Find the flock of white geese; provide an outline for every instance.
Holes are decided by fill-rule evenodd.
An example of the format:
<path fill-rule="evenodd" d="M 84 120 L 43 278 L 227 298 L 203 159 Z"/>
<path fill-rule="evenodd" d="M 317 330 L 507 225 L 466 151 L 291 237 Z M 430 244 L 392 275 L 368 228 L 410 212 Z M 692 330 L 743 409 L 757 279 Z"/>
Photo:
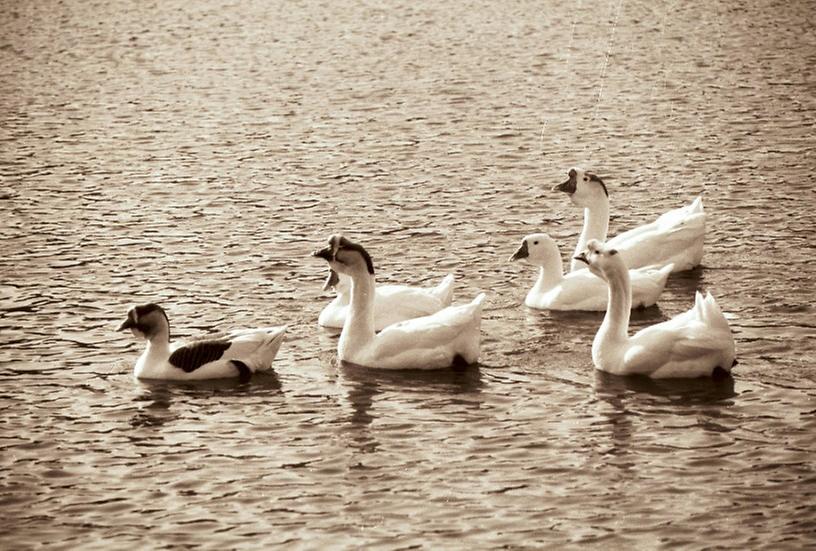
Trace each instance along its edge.
<path fill-rule="evenodd" d="M 630 309 L 655 305 L 671 273 L 691 269 L 702 261 L 706 217 L 699 197 L 687 206 L 666 212 L 656 220 L 607 239 L 609 216 L 609 193 L 603 181 L 594 174 L 573 167 L 568 180 L 552 189 L 568 194 L 574 204 L 584 209 L 584 224 L 568 272 L 564 273 L 558 245 L 545 233 L 527 235 L 510 259 L 538 266 L 538 278 L 526 296 L 525 305 L 538 309 L 606 311 L 605 316 L 592 344 L 592 361 L 597 369 L 619 375 L 643 375 L 655 378 L 689 378 L 729 374 L 735 362 L 735 343 L 728 323 L 711 294 L 696 293 L 694 307 L 668 320 L 629 334 Z M 326 246 L 312 254 L 326 261 L 330 271 L 324 289 L 334 288 L 337 295 L 322 311 L 317 322 L 322 326 L 341 328 L 337 352 L 340 361 L 365 367 L 387 369 L 437 369 L 471 365 L 479 360 L 481 313 L 486 294 L 481 293 L 468 304 L 452 306 L 453 276 L 448 274 L 436 287 L 426 288 L 398 285 L 376 285 L 372 258 L 362 246 L 340 235 L 332 235 Z M 269 370 L 286 333 L 286 326 L 241 330 L 182 343 L 171 343 L 169 322 L 165 311 L 155 303 L 132 307 L 119 329 L 127 329 L 148 342 L 133 371 L 137 378 L 179 380 L 236 378 L 247 380 L 257 371 Z"/>

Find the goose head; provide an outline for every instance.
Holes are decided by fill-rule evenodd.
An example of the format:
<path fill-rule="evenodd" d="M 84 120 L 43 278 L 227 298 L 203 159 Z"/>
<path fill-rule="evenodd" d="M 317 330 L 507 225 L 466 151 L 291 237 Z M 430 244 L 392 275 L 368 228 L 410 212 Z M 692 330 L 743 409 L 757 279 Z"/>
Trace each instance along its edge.
<path fill-rule="evenodd" d="M 580 168 L 574 167 L 569 170 L 568 176 L 568 180 L 551 188 L 555 191 L 560 191 L 568 194 L 574 205 L 581 207 L 587 207 L 598 201 L 608 201 L 608 191 L 603 181 L 596 175 Z"/>
<path fill-rule="evenodd" d="M 607 282 L 613 274 L 628 271 L 620 255 L 616 249 L 606 246 L 600 241 L 594 239 L 587 242 L 586 250 L 573 258 L 587 264 L 591 272 Z"/>
<path fill-rule="evenodd" d="M 508 259 L 512 261 L 522 260 L 531 265 L 545 267 L 554 265 L 561 266 L 561 257 L 556 243 L 550 236 L 544 233 L 537 233 L 525 236 L 516 252 Z"/>
<path fill-rule="evenodd" d="M 351 276 L 362 274 L 374 275 L 374 268 L 372 259 L 366 250 L 360 245 L 349 240 L 341 235 L 332 235 L 328 241 L 328 245 L 322 249 L 313 252 L 313 256 L 326 260 L 329 264 L 330 269 L 340 274 Z"/>
<path fill-rule="evenodd" d="M 141 339 L 152 340 L 162 335 L 169 340 L 169 321 L 165 312 L 159 305 L 152 303 L 136 306 L 129 309 L 126 320 L 119 326 L 118 330 L 121 331 L 128 329 L 136 336 Z"/>

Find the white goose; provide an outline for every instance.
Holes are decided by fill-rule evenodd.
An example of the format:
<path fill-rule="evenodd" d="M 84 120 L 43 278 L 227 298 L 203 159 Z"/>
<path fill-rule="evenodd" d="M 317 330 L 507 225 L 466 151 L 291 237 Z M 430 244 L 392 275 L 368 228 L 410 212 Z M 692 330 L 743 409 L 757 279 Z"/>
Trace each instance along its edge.
<path fill-rule="evenodd" d="M 144 379 L 191 380 L 238 378 L 243 381 L 249 380 L 254 372 L 269 370 L 284 338 L 286 326 L 241 330 L 207 337 L 187 343 L 170 343 L 169 321 L 165 312 L 160 306 L 151 303 L 131 308 L 126 319 L 119 327 L 120 331 L 130 329 L 135 336 L 147 340 L 146 349 L 136 362 L 134 376 Z"/>
<path fill-rule="evenodd" d="M 606 244 L 619 252 L 630 269 L 650 265 L 674 264 L 673 272 L 689 270 L 702 261 L 706 219 L 701 197 L 697 197 L 691 204 L 666 212 L 653 222 L 639 226 L 607 240 Z M 578 168 L 572 168 L 569 172 L 569 180 L 552 188 L 567 193 L 574 204 L 584 208 L 584 224 L 574 255 L 582 253 L 590 239 L 606 241 L 609 221 L 609 200 L 607 188 L 598 176 Z M 570 270 L 581 269 L 581 265 L 573 258 Z"/>
<path fill-rule="evenodd" d="M 525 304 L 532 308 L 554 310 L 604 311 L 607 307 L 607 286 L 605 282 L 593 274 L 586 268 L 563 274 L 562 261 L 558 247 L 554 240 L 544 233 L 526 235 L 517 251 L 510 257 L 510 261 L 523 260 L 529 264 L 539 267 L 538 279 L 526 296 Z M 629 271 L 632 284 L 632 308 L 653 306 L 665 287 L 673 266 L 669 264 L 661 268 L 647 267 Z"/>
<path fill-rule="evenodd" d="M 448 274 L 437 286 L 427 288 L 389 284 L 376 286 L 374 302 L 374 323 L 376 332 L 384 328 L 397 322 L 433 314 L 452 303 L 454 275 Z M 324 291 L 333 286 L 338 294 L 321 312 L 318 319 L 318 324 L 324 327 L 342 328 L 349 311 L 351 292 L 351 279 L 346 275 L 337 274 L 334 270 L 330 270 L 329 276 L 324 287 Z"/>
<path fill-rule="evenodd" d="M 590 271 L 607 281 L 609 288 L 609 304 L 603 322 L 594 339 L 592 347 L 592 360 L 597 369 L 618 375 L 642 374 L 654 378 L 689 378 L 729 373 L 735 363 L 735 343 L 728 323 L 713 297 L 708 292 L 705 299 L 698 290 L 693 308 L 666 321 L 643 329 L 630 337 L 628 331 L 631 302 L 629 273 L 621 256 L 617 251 L 594 240 L 590 240 L 585 251 L 576 258 L 588 264 Z"/>
<path fill-rule="evenodd" d="M 482 292 L 470 304 L 459 306 L 450 306 L 431 315 L 405 321 L 386 327 L 379 334 L 374 331 L 374 306 L 375 286 L 374 267 L 370 256 L 363 247 L 339 235 L 330 237 L 328 247 L 312 253 L 317 257 L 325 259 L 333 271 L 350 276 L 352 282 L 350 308 L 338 342 L 338 358 L 342 361 L 366 367 L 389 369 L 435 369 L 472 364 L 478 360 L 480 349 L 480 330 L 482 306 L 485 296 Z"/>

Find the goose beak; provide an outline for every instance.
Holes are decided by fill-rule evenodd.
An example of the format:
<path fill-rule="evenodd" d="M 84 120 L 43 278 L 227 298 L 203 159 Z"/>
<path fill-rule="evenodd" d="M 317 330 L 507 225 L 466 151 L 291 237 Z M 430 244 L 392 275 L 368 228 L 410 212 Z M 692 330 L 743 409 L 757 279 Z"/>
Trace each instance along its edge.
<path fill-rule="evenodd" d="M 552 189 L 554 191 L 558 191 L 566 193 L 571 195 L 571 194 L 575 193 L 576 189 L 576 183 L 575 179 L 571 178 L 570 179 L 560 184 L 553 186 Z"/>
<path fill-rule="evenodd" d="M 332 261 L 334 258 L 334 252 L 332 247 L 329 246 L 322 249 L 312 252 L 312 256 L 323 259 L 327 261 Z"/>
<path fill-rule="evenodd" d="M 569 179 L 561 184 L 557 185 L 552 188 L 553 191 L 560 191 L 571 195 L 571 194 L 575 193 L 577 186 L 577 173 L 573 168 L 569 172 Z"/>
<path fill-rule="evenodd" d="M 509 257 L 508 261 L 517 261 L 521 259 L 528 258 L 529 256 L 529 252 L 526 240 L 525 240 L 513 255 Z"/>
<path fill-rule="evenodd" d="M 124 321 L 118 328 L 117 331 L 122 331 L 136 327 L 133 321 L 130 317 Z"/>
<path fill-rule="evenodd" d="M 330 269 L 329 275 L 323 286 L 323 291 L 326 291 L 336 286 L 339 282 L 339 277 L 336 271 Z"/>
<path fill-rule="evenodd" d="M 584 252 L 583 252 L 573 257 L 575 258 L 574 259 L 585 263 L 589 266 L 589 262 Z"/>

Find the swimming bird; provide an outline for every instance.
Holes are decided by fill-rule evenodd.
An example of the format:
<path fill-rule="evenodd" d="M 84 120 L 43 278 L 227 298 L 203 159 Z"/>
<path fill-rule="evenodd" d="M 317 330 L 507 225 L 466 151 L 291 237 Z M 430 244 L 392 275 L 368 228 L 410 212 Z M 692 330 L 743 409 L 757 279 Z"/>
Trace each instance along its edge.
<path fill-rule="evenodd" d="M 544 233 L 536 233 L 524 237 L 518 250 L 510 257 L 510 261 L 522 260 L 529 264 L 539 267 L 538 279 L 526 296 L 525 303 L 528 307 L 541 309 L 561 310 L 604 311 L 607 307 L 607 283 L 585 268 L 570 272 L 565 275 L 562 268 L 562 259 L 557 245 L 551 237 Z M 661 268 L 653 267 L 645 267 L 629 271 L 632 287 L 632 308 L 653 306 L 664 289 L 673 266 L 669 264 Z"/>
<path fill-rule="evenodd" d="M 324 259 L 335 272 L 349 276 L 352 282 L 350 307 L 338 343 L 338 359 L 344 362 L 372 368 L 393 369 L 435 369 L 464 366 L 475 363 L 479 359 L 481 314 L 485 294 L 479 294 L 470 304 L 447 307 L 433 314 L 400 322 L 386 327 L 379 333 L 375 333 L 374 316 L 375 277 L 373 259 L 362 246 L 339 235 L 332 235 L 326 247 L 313 253 L 317 257 Z"/>
<path fill-rule="evenodd" d="M 629 272 L 619 251 L 590 239 L 586 250 L 575 258 L 589 265 L 590 271 L 607 282 L 609 289 L 607 310 L 602 324 L 593 341 L 592 360 L 597 369 L 618 375 L 642 374 L 654 378 L 690 378 L 730 373 L 735 362 L 735 342 L 728 323 L 712 295 L 708 292 L 705 297 L 697 290 L 693 308 L 666 321 L 644 328 L 630 337 L 628 333 L 631 303 Z"/>
<path fill-rule="evenodd" d="M 404 285 L 389 284 L 376 286 L 374 301 L 374 318 L 375 330 L 379 331 L 389 325 L 402 321 L 432 314 L 452 304 L 454 275 L 449 274 L 435 287 L 419 287 Z M 351 280 L 348 275 L 340 275 L 331 269 L 329 276 L 324 287 L 324 291 L 333 286 L 338 295 L 321 311 L 317 323 L 323 327 L 342 328 L 350 308 Z"/>
<path fill-rule="evenodd" d="M 132 307 L 128 312 L 127 319 L 119 326 L 119 331 L 130 329 L 134 335 L 147 341 L 146 349 L 138 359 L 134 369 L 134 376 L 143 379 L 192 380 L 238 378 L 243 381 L 249 380 L 254 372 L 269 370 L 284 338 L 286 326 L 239 330 L 219 335 L 210 336 L 184 343 L 170 343 L 170 329 L 168 317 L 163 308 L 155 303 Z"/>
<path fill-rule="evenodd" d="M 652 265 L 674 264 L 673 272 L 685 271 L 697 266 L 702 261 L 705 232 L 706 215 L 703 210 L 702 198 L 698 196 L 691 204 L 664 213 L 653 222 L 636 227 L 607 240 L 609 217 L 609 194 L 605 184 L 597 175 L 578 168 L 569 169 L 569 180 L 552 188 L 568 194 L 574 205 L 584 208 L 584 224 L 570 267 L 571 271 L 583 268 L 574 258 L 584 250 L 588 241 L 594 239 L 602 241 L 622 255 L 629 269 Z"/>

